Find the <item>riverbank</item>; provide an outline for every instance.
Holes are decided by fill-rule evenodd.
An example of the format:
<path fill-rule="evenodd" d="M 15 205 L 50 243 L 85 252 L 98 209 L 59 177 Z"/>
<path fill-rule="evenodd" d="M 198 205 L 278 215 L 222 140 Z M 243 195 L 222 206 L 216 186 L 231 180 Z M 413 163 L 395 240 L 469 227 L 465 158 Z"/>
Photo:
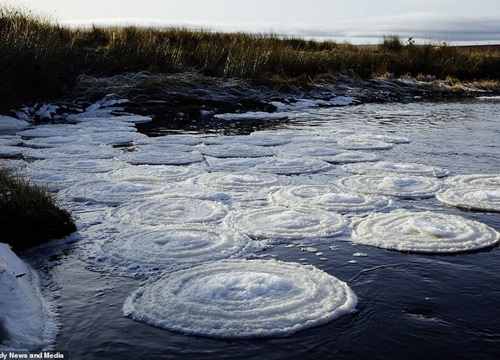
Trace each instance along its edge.
<path fill-rule="evenodd" d="M 427 83 L 437 81 L 447 84 L 453 83 L 453 90 L 460 86 L 499 89 L 500 53 L 494 47 L 475 48 L 458 48 L 440 44 L 416 45 L 397 36 L 388 36 L 379 46 L 356 46 L 346 43 L 318 42 L 295 38 L 284 38 L 274 34 L 256 35 L 237 33 L 232 34 L 180 29 L 165 29 L 130 27 L 98 27 L 74 29 L 34 16 L 29 13 L 10 9 L 0 9 L 0 33 L 4 40 L 0 46 L 0 80 L 3 85 L 0 91 L 0 108 L 4 111 L 35 103 L 61 101 L 72 103 L 79 100 L 88 101 L 97 100 L 90 98 L 82 99 L 81 95 L 89 91 L 84 85 L 91 87 L 102 80 L 147 73 L 166 81 L 158 83 L 147 78 L 141 86 L 149 91 L 162 90 L 171 83 L 169 79 L 193 73 L 197 80 L 210 79 L 224 83 L 243 83 L 255 88 L 261 88 L 274 95 L 276 91 L 311 92 L 317 96 L 317 88 L 327 87 L 341 92 L 346 84 L 366 82 L 378 95 L 387 93 L 386 98 L 392 96 L 386 81 L 381 84 L 379 79 L 415 79 Z M 426 83 L 421 90 L 429 95 L 429 87 Z M 190 87 L 203 86 L 195 81 Z M 401 82 L 395 81 L 393 85 L 400 86 Z M 121 90 L 130 87 L 125 83 Z"/>

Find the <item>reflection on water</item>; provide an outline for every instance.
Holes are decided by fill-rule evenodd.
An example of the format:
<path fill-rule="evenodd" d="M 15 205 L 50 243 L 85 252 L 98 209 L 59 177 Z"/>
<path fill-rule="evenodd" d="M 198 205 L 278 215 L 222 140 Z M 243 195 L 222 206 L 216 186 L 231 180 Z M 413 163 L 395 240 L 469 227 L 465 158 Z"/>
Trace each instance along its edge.
<path fill-rule="evenodd" d="M 123 359 L 129 357 L 148 359 L 242 359 L 400 359 L 437 359 L 446 358 L 495 359 L 500 356 L 500 306 L 500 251 L 496 248 L 479 252 L 444 256 L 408 254 L 350 243 L 344 234 L 340 239 L 314 244 L 315 252 L 301 245 L 291 246 L 277 245 L 264 251 L 265 255 L 281 260 L 313 265 L 348 283 L 359 298 L 356 312 L 324 325 L 300 332 L 290 337 L 255 340 L 225 341 L 199 337 L 189 337 L 163 330 L 123 317 L 122 306 L 125 300 L 140 284 L 138 280 L 89 271 L 78 255 L 78 245 L 52 272 L 54 283 L 61 287 L 60 297 L 56 299 L 62 326 L 55 348 L 69 351 L 72 359 Z M 328 137 L 328 134 L 357 133 L 391 134 L 411 139 L 410 143 L 399 144 L 390 149 L 373 151 L 385 161 L 412 162 L 441 167 L 452 174 L 500 173 L 500 104 L 493 102 L 473 102 L 469 103 L 437 103 L 366 105 L 351 107 L 313 109 L 307 112 L 290 113 L 288 122 L 266 131 L 269 135 L 286 133 L 292 138 Z M 500 216 L 495 213 L 463 211 L 442 205 L 434 198 L 413 200 L 397 199 L 398 205 L 401 209 L 436 211 L 480 221 L 500 231 Z M 292 176 L 297 184 L 326 184 L 350 175 L 338 166 L 327 172 Z"/>

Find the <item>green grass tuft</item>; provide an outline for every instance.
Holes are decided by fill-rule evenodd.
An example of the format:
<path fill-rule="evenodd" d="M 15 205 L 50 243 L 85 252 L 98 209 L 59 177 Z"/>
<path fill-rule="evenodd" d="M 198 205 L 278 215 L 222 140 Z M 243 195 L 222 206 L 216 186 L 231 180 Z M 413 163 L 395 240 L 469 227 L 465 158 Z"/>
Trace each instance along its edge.
<path fill-rule="evenodd" d="M 14 250 L 19 251 L 41 244 L 50 240 L 60 238 L 70 234 L 77 229 L 70 213 L 60 208 L 55 199 L 48 189 L 34 184 L 18 175 L 0 169 L 0 225 L 1 231 L 0 242 L 8 243 Z"/>

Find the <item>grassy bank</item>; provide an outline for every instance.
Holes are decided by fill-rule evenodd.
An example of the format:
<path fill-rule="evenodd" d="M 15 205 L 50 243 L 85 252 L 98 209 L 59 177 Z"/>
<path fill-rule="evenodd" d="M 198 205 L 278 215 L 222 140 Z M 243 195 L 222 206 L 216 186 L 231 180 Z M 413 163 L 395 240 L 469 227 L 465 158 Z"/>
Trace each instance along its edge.
<path fill-rule="evenodd" d="M 403 75 L 432 75 L 442 79 L 451 77 L 462 80 L 499 80 L 500 52 L 494 50 L 462 49 L 447 46 L 417 45 L 402 40 L 396 36 L 389 36 L 378 46 L 355 46 L 343 43 L 306 41 L 302 39 L 288 38 L 283 39 L 275 35 L 252 35 L 240 33 L 231 34 L 181 29 L 158 29 L 131 27 L 94 27 L 86 29 L 71 29 L 23 12 L 10 9 L 0 9 L 0 89 L 0 107 L 28 101 L 53 99 L 70 94 L 79 75 L 110 76 L 128 72 L 144 71 L 167 74 L 183 72 L 195 72 L 210 76 L 228 78 L 240 78 L 262 82 L 289 82 L 310 83 L 326 74 L 341 73 L 365 79 L 390 73 L 397 77 Z"/>
<path fill-rule="evenodd" d="M 70 213 L 60 208 L 52 195 L 47 189 L 33 184 L 21 177 L 0 169 L 0 219 L 1 229 L 0 242 L 8 243 L 14 250 L 18 251 L 32 247 L 53 239 L 60 238 L 74 232 L 76 228 Z"/>

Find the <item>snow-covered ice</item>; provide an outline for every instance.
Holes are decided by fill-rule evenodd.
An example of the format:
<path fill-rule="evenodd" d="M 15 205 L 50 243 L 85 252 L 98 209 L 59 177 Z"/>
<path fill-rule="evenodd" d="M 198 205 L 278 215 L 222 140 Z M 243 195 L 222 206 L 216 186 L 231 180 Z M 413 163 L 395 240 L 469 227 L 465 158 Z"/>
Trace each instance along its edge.
<path fill-rule="evenodd" d="M 0 331 L 0 350 L 38 350 L 50 348 L 57 334 L 57 324 L 55 314 L 48 302 L 42 295 L 37 273 L 13 253 L 8 244 L 0 243 Z"/>
<path fill-rule="evenodd" d="M 26 128 L 30 126 L 31 125 L 29 122 L 10 117 L 8 116 L 0 115 L 0 130 L 9 130 Z"/>
<path fill-rule="evenodd" d="M 329 322 L 353 311 L 357 303 L 356 296 L 346 283 L 312 266 L 272 260 L 225 260 L 216 262 L 209 262 L 186 269 L 168 273 L 160 279 L 136 290 L 126 301 L 123 307 L 124 314 L 135 320 L 188 335 L 193 335 L 227 339 L 243 339 L 250 338 L 288 336 L 299 331 Z"/>

